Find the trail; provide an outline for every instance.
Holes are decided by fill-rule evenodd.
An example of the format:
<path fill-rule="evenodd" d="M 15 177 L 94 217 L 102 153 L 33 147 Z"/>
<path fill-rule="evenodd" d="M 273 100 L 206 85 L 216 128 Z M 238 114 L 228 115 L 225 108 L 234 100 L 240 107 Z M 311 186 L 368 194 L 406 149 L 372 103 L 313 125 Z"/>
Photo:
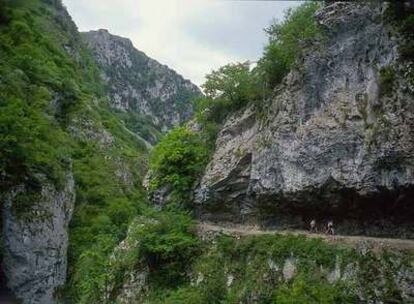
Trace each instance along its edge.
<path fill-rule="evenodd" d="M 215 223 L 205 222 L 200 222 L 198 225 L 198 230 L 201 235 L 209 232 L 213 232 L 226 234 L 236 236 L 265 235 L 302 235 L 311 238 L 320 238 L 332 244 L 343 244 L 358 247 L 364 245 L 364 247 L 368 247 L 374 251 L 393 250 L 414 251 L 414 240 L 406 239 L 386 238 L 382 238 L 363 236 L 354 236 L 338 235 L 332 236 L 324 234 L 312 233 L 302 230 L 265 230 L 261 229 L 257 226 L 247 225 L 225 224 L 219 225 Z"/>

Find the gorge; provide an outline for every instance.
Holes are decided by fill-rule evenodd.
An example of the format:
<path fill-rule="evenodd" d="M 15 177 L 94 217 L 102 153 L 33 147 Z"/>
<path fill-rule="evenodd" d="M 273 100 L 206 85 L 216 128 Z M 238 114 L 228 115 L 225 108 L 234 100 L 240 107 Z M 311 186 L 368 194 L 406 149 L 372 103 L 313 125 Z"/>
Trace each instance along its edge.
<path fill-rule="evenodd" d="M 414 2 L 307 2 L 289 11 L 284 20 L 273 24 L 266 30 L 269 40 L 257 65 L 252 66 L 250 62 L 229 64 L 207 75 L 202 92 L 195 84 L 135 48 L 131 41 L 102 30 L 80 33 L 60 0 L 0 0 L 0 183 L 1 201 L 0 302 L 29 304 L 78 303 L 414 303 L 414 31 Z M 305 233 L 312 218 L 323 231 L 327 220 L 334 220 L 337 237 Z"/>

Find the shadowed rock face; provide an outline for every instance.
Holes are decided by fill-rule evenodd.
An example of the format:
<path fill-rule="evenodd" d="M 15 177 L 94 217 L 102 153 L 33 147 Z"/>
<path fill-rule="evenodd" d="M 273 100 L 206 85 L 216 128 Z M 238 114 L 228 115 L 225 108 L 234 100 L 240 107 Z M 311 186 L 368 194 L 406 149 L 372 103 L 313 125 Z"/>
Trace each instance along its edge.
<path fill-rule="evenodd" d="M 274 91 L 274 95 L 265 106 L 260 120 L 253 106 L 230 117 L 219 134 L 214 155 L 195 193 L 196 207 L 201 218 L 242 221 L 250 219 L 276 222 L 280 223 L 284 215 L 298 218 L 298 223 L 313 217 L 349 218 L 357 220 L 386 217 L 410 222 L 414 213 L 414 111 L 413 86 L 405 75 L 407 65 L 400 62 L 398 56 L 399 38 L 383 20 L 386 5 L 345 3 L 335 3 L 322 9 L 317 15 L 320 24 L 326 31 L 327 42 L 319 42 L 307 47 L 305 54 L 298 65 Z M 392 90 L 387 91 L 382 79 L 382 73 L 387 69 L 393 73 Z"/>
<path fill-rule="evenodd" d="M 5 198 L 2 212 L 4 247 L 4 254 L 2 266 L 7 279 L 7 284 L 10 290 L 25 304 L 42 304 L 55 303 L 54 298 L 56 288 L 63 285 L 66 279 L 67 261 L 66 255 L 68 244 L 68 226 L 71 218 L 75 200 L 74 181 L 71 173 L 67 173 L 64 189 L 58 190 L 44 178 L 40 195 L 35 201 L 31 201 L 29 206 L 25 206 L 24 210 L 16 210 L 19 196 L 28 190 L 24 187 L 18 187 Z"/>
<path fill-rule="evenodd" d="M 200 89 L 171 69 L 146 56 L 143 52 L 136 50 L 129 39 L 111 35 L 106 29 L 82 34 L 88 46 L 92 50 L 97 61 L 101 68 L 102 79 L 107 83 L 112 107 L 119 110 L 137 112 L 148 116 L 154 124 L 164 131 L 187 120 L 193 113 L 191 98 L 201 95 Z"/>

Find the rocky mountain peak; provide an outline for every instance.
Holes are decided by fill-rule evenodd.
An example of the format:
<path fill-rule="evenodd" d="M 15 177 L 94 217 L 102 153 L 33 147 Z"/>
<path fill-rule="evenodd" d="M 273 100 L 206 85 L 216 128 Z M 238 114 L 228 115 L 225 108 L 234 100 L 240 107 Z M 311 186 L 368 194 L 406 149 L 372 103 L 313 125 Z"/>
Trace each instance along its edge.
<path fill-rule="evenodd" d="M 202 94 L 197 86 L 184 78 L 166 65 L 162 65 L 134 47 L 131 40 L 110 34 L 106 29 L 82 33 L 87 44 L 92 51 L 101 69 L 101 76 L 108 88 L 110 103 L 113 108 L 121 111 L 139 113 L 150 119 L 159 129 L 164 131 L 187 120 L 193 112 L 191 99 Z"/>

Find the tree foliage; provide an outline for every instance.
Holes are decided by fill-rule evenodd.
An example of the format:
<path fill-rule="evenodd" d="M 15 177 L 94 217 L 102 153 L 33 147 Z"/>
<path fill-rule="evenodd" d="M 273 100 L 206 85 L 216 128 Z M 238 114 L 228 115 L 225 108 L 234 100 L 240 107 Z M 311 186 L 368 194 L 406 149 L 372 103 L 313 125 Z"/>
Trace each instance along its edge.
<path fill-rule="evenodd" d="M 265 29 L 269 39 L 269 43 L 265 48 L 263 56 L 259 63 L 259 69 L 264 81 L 271 87 L 281 82 L 289 71 L 296 59 L 301 53 L 303 48 L 309 41 L 322 38 L 322 33 L 314 17 L 316 11 L 320 5 L 316 2 L 308 2 L 294 9 L 289 9 L 286 14 L 284 21 L 280 23 L 275 21 L 269 27 Z"/>
<path fill-rule="evenodd" d="M 196 179 L 202 171 L 208 159 L 208 150 L 204 139 L 198 134 L 184 127 L 179 127 L 174 129 L 163 138 L 160 143 L 156 146 L 152 152 L 150 160 L 150 166 L 154 175 L 150 186 L 154 189 L 164 186 L 171 186 L 178 202 L 182 205 L 187 203 L 185 202 L 190 192 Z"/>
<path fill-rule="evenodd" d="M 26 191 L 18 196 L 13 202 L 14 211 L 18 211 L 18 215 L 31 214 L 33 203 L 39 201 L 39 194 L 45 182 L 54 184 L 58 189 L 64 185 L 68 172 L 73 172 L 76 188 L 76 204 L 70 228 L 68 280 L 69 294 L 73 303 L 97 303 L 106 275 L 109 256 L 113 249 L 125 236 L 129 224 L 144 208 L 146 199 L 141 186 L 142 177 L 147 165 L 145 158 L 146 148 L 111 112 L 102 95 L 103 86 L 91 55 L 80 42 L 80 38 L 72 21 L 62 10 L 61 1 L 22 0 L 0 1 L 0 192 L 7 192 L 17 185 L 25 185 Z M 104 146 L 99 141 L 102 134 L 113 139 L 113 144 Z M 127 174 L 127 182 L 121 178 L 119 172 Z M 3 18 L 7 13 L 7 20 Z"/>
<path fill-rule="evenodd" d="M 250 65 L 249 61 L 244 63 L 235 63 L 226 65 L 211 73 L 206 76 L 206 80 L 202 87 L 207 97 L 211 99 L 216 99 L 220 98 L 225 100 L 236 108 L 242 106 L 256 98 L 258 93 L 257 90 L 257 84 L 250 71 Z"/>
<path fill-rule="evenodd" d="M 156 284 L 164 286 L 176 286 L 181 282 L 186 279 L 186 269 L 196 256 L 200 242 L 194 233 L 194 223 L 190 216 L 184 213 L 180 213 L 175 210 L 170 212 L 166 211 L 160 213 L 154 214 L 154 221 L 150 224 L 144 225 L 133 232 L 135 239 L 139 241 L 139 250 L 141 255 L 145 260 L 152 272 L 152 278 Z"/>
<path fill-rule="evenodd" d="M 249 103 L 254 102 L 261 98 L 261 92 L 259 83 L 260 79 L 251 71 L 249 61 L 242 63 L 235 63 L 226 65 L 211 73 L 206 76 L 206 80 L 202 87 L 206 96 L 203 98 L 199 98 L 196 102 L 196 116 L 199 122 L 204 123 L 212 122 L 218 124 L 222 123 L 229 114 L 245 106 Z"/>

